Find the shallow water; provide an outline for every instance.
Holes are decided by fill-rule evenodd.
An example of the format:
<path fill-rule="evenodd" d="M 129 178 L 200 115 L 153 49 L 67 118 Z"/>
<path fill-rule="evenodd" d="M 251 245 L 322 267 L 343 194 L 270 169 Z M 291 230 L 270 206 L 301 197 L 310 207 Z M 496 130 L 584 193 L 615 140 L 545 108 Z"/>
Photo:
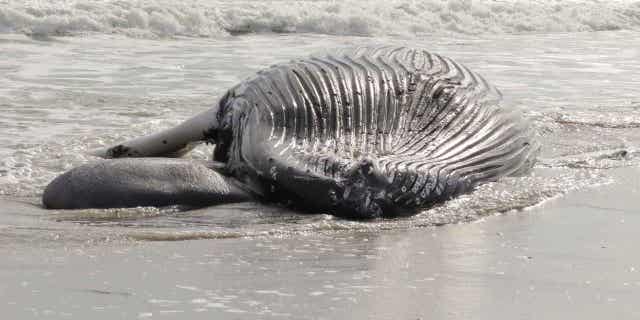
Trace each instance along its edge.
<path fill-rule="evenodd" d="M 347 0 L 338 2 L 329 0 L 300 1 L 296 0 L 133 0 L 111 1 L 89 0 L 0 0 L 0 32 L 19 32 L 37 36 L 54 36 L 93 33 L 119 34 L 139 38 L 156 38 L 169 36 L 214 37 L 251 33 L 273 32 L 278 33 L 306 33 L 340 35 L 381 36 L 449 35 L 458 34 L 478 35 L 483 34 L 573 32 L 619 30 L 638 30 L 640 26 L 640 4 L 636 1 L 621 0 L 615 1 L 593 0 L 589 1 L 571 0 L 498 0 L 491 1 L 435 0 L 410 1 L 404 0 L 373 0 L 369 1 Z"/>
<path fill-rule="evenodd" d="M 439 249 L 418 249 L 433 234 L 447 234 L 454 239 L 473 228 L 474 223 L 433 229 L 441 225 L 472 221 L 515 210 L 504 223 L 518 225 L 518 216 L 538 213 L 550 199 L 576 198 L 575 202 L 589 202 L 592 194 L 621 194 L 614 200 L 628 210 L 637 210 L 637 180 L 640 154 L 640 32 L 622 30 L 585 33 L 448 35 L 387 35 L 374 38 L 343 35 L 297 34 L 219 35 L 207 38 L 179 37 L 141 40 L 126 34 L 108 35 L 99 33 L 73 37 L 30 37 L 16 33 L 0 34 L 0 250 L 11 257 L 1 276 L 9 279 L 13 273 L 26 277 L 6 281 L 0 292 L 21 292 L 16 298 L 7 300 L 18 316 L 29 310 L 29 298 L 41 302 L 32 315 L 63 317 L 83 308 L 97 295 L 109 296 L 105 315 L 148 316 L 135 302 L 146 301 L 153 310 L 192 312 L 219 308 L 220 312 L 297 318 L 316 297 L 324 296 L 309 317 L 317 318 L 324 314 L 344 315 L 350 303 L 400 286 L 416 312 L 406 317 L 430 314 L 443 318 L 467 318 L 475 309 L 446 310 L 430 313 L 417 302 L 430 293 L 445 305 L 460 305 L 464 296 L 479 300 L 483 293 L 449 287 L 449 280 L 461 287 L 469 278 L 453 273 L 440 286 L 456 298 L 424 288 L 409 294 L 407 287 L 417 285 L 418 277 L 414 272 L 405 273 L 392 284 L 366 280 L 367 257 L 384 261 L 376 278 L 401 267 L 404 260 L 420 255 L 472 255 L 487 230 L 481 227 L 480 235 L 460 244 L 441 239 Z M 184 211 L 179 208 L 144 208 L 101 210 L 46 211 L 41 208 L 39 197 L 49 180 L 72 167 L 96 159 L 87 154 L 90 150 L 171 126 L 211 106 L 225 90 L 261 68 L 296 57 L 341 47 L 370 44 L 392 44 L 425 48 L 461 61 L 499 87 L 506 102 L 523 110 L 537 128 L 544 149 L 531 176 L 501 180 L 410 218 L 361 222 L 342 220 L 326 215 L 302 215 L 277 206 L 246 203 Z M 241 286 L 251 286 L 237 274 L 254 274 L 265 267 L 295 274 L 280 281 L 304 281 L 307 272 L 322 276 L 313 291 L 290 295 L 289 286 L 264 283 L 268 278 L 252 278 L 260 284 L 249 294 Z M 192 271 L 195 277 L 214 272 L 206 282 L 218 289 L 217 282 L 228 289 L 207 291 L 194 284 L 198 279 L 154 284 L 136 280 L 146 269 L 153 279 L 169 271 Z M 360 248 L 369 237 L 379 237 L 383 247 L 408 244 L 407 257 L 381 254 L 377 248 Z M 581 221 L 579 206 L 565 205 L 556 211 L 568 212 L 576 225 L 602 222 L 592 216 Z M 63 269 L 68 266 L 81 270 L 96 269 L 84 275 L 93 285 L 72 282 L 73 272 Z M 41 287 L 55 274 L 71 284 L 47 291 Z M 52 300 L 49 310 L 43 302 L 68 290 L 81 307 L 74 309 L 72 300 Z M 284 267 L 284 262 L 324 261 L 315 268 Z M 212 262 L 206 257 L 208 247 L 230 254 Z M 228 269 L 189 269 L 199 264 L 232 264 Z M 188 244 L 153 243 L 147 241 L 206 239 Z M 199 147 L 190 157 L 208 158 L 211 148 Z M 128 267 L 135 271 L 133 278 L 115 276 L 109 272 L 126 273 Z M 544 220 L 542 225 L 531 231 L 536 240 L 543 236 Z M 35 282 L 40 288 L 35 291 L 17 291 L 16 286 L 27 288 Z M 314 247 L 312 257 L 306 255 L 298 245 Z M 428 265 L 429 258 L 415 260 L 416 269 Z M 178 297 L 158 294 L 169 286 Z M 376 306 L 388 293 L 363 304 Z M 510 238 L 511 243 L 526 246 L 526 240 Z M 504 301 L 511 291 L 506 290 L 494 301 Z M 126 279 L 142 289 L 127 290 Z M 231 302 L 239 296 L 247 298 L 239 305 Z M 323 313 L 319 307 L 333 308 L 339 311 Z M 623 257 L 625 250 L 618 249 L 612 257 Z M 121 255 L 130 261 L 118 268 Z M 255 263 L 244 265 L 254 253 Z M 328 298 L 344 295 L 342 302 Z M 342 276 L 342 283 L 327 283 Z M 275 252 L 265 249 L 276 242 Z M 611 232 L 627 230 L 609 226 Z M 425 273 L 423 279 L 438 278 Z M 353 253 L 341 252 L 355 246 Z M 630 188 L 628 193 L 612 191 Z M 571 264 L 571 257 L 559 259 Z M 327 256 L 316 257 L 327 249 Z M 554 238 L 565 242 L 564 235 Z M 587 251 L 581 259 L 590 259 Z"/>

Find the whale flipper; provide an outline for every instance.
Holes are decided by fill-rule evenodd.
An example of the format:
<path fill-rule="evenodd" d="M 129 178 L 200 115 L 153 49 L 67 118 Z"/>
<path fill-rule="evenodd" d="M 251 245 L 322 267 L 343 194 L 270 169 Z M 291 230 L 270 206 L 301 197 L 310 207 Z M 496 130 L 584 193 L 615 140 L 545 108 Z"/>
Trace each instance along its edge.
<path fill-rule="evenodd" d="M 105 160 L 87 164 L 73 169 L 58 177 L 47 186 L 43 195 L 43 203 L 46 208 L 58 209 L 105 208 L 149 206 L 184 205 L 198 207 L 224 203 L 248 201 L 253 197 L 240 188 L 233 178 L 226 177 L 214 169 L 217 164 L 180 159 L 148 158 L 150 159 L 125 159 Z"/>
<path fill-rule="evenodd" d="M 180 157 L 189 152 L 199 144 L 209 140 L 208 133 L 212 128 L 217 126 L 216 120 L 218 111 L 217 106 L 187 120 L 175 127 L 166 130 L 135 138 L 122 143 L 92 152 L 94 156 L 110 159 L 117 158 L 167 157 L 173 158 Z M 221 103 L 226 100 L 222 99 Z"/>

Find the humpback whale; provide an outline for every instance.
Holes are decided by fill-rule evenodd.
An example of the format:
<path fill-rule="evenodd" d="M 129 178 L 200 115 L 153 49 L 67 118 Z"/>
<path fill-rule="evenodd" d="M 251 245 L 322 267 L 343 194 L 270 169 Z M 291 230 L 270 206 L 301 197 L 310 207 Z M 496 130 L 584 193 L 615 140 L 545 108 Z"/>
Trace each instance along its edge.
<path fill-rule="evenodd" d="M 46 187 L 43 197 L 44 207 L 61 209 L 180 205 L 203 206 L 256 199 L 261 201 L 282 203 L 304 211 L 329 213 L 350 218 L 368 218 L 406 216 L 470 191 L 480 184 L 497 180 L 502 177 L 526 174 L 532 167 L 539 149 L 530 123 L 515 109 L 501 104 L 501 93 L 481 76 L 449 58 L 422 50 L 402 47 L 362 47 L 294 60 L 267 68 L 229 89 L 212 108 L 171 129 L 138 138 L 98 151 L 97 155 L 107 159 L 74 168 L 58 177 Z M 177 159 L 200 142 L 215 144 L 211 161 Z"/>

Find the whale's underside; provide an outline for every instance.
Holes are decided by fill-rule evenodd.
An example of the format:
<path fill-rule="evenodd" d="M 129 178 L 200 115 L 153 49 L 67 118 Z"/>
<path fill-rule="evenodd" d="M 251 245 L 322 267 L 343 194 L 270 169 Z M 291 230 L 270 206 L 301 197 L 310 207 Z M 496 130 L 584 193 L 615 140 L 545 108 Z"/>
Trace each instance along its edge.
<path fill-rule="evenodd" d="M 180 204 L 210 204 L 254 198 L 285 203 L 307 211 L 332 213 L 343 216 L 363 218 L 387 216 L 409 215 L 462 193 L 470 191 L 479 184 L 496 180 L 501 177 L 526 173 L 532 166 L 538 149 L 529 123 L 516 111 L 500 104 L 501 94 L 480 76 L 450 59 L 421 50 L 391 47 L 361 48 L 307 58 L 273 66 L 242 82 L 228 91 L 213 108 L 174 128 L 157 134 L 132 140 L 103 151 L 101 155 L 108 158 L 174 156 L 200 140 L 215 143 L 213 161 L 206 166 L 217 178 L 206 179 L 199 169 L 189 169 L 182 173 L 167 174 L 162 167 L 199 166 L 190 161 L 134 159 L 125 164 L 111 160 L 74 169 L 54 181 L 45 191 L 44 206 L 57 208 L 103 207 Z M 124 174 L 125 182 L 103 180 L 110 170 L 124 165 L 133 173 L 140 172 L 136 167 L 147 168 L 148 175 Z M 81 192 L 83 201 L 75 200 L 78 191 L 64 191 L 64 185 L 78 185 Z M 114 192 L 129 195 L 130 200 L 117 202 L 112 196 L 103 196 Z M 207 189 L 195 200 L 187 195 Z M 101 183 L 92 185 L 90 181 L 102 178 Z M 73 175 L 84 178 L 80 183 Z"/>

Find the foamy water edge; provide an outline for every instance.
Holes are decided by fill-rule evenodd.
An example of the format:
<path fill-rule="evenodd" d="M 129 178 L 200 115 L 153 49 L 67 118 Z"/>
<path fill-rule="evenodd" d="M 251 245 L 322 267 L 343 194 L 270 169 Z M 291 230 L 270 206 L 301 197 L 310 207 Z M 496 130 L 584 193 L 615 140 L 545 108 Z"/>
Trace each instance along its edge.
<path fill-rule="evenodd" d="M 444 0 L 408 1 L 390 0 L 360 1 L 348 0 L 340 2 L 328 1 L 217 1 L 189 0 L 177 2 L 164 0 L 149 1 L 137 0 L 111 1 L 71 0 L 37 1 L 0 0 L 0 33 L 21 33 L 39 37 L 88 35 L 93 34 L 120 34 L 136 38 L 168 38 L 177 36 L 196 37 L 225 37 L 231 35 L 251 33 L 305 33 L 339 35 L 378 36 L 398 35 L 403 36 L 460 34 L 465 35 L 598 31 L 611 30 L 640 30 L 640 1 L 515 1 L 511 0 L 486 2 L 458 0 Z"/>

